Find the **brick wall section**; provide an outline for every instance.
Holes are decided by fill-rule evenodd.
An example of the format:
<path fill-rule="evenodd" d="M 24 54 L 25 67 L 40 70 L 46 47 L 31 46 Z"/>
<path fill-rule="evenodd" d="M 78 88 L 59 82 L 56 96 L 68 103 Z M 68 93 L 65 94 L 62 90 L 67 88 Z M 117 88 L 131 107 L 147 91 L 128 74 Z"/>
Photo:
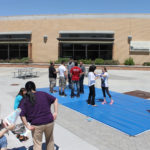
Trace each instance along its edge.
<path fill-rule="evenodd" d="M 108 70 L 137 70 L 150 71 L 150 67 L 135 66 L 106 66 Z M 27 67 L 42 68 L 47 68 L 50 66 L 47 64 L 2 64 L 1 62 L 0 67 L 19 67 L 17 68 L 22 67 Z M 101 69 L 104 67 L 102 66 L 97 66 L 97 69 Z M 57 68 L 59 65 L 56 64 L 55 67 Z M 86 65 L 86 67 L 89 67 L 89 65 Z"/>
<path fill-rule="evenodd" d="M 34 20 L 34 18 L 29 20 L 22 20 L 24 19 L 16 20 L 0 20 L 0 32 L 26 31 L 32 31 L 32 56 L 33 62 L 44 63 L 44 62 L 48 62 L 51 60 L 57 60 L 58 58 L 58 42 L 56 38 L 59 36 L 59 31 L 82 31 L 80 30 L 87 31 L 114 31 L 115 33 L 115 38 L 113 52 L 113 59 L 115 60 L 119 60 L 119 62 L 123 64 L 124 60 L 129 57 L 132 56 L 136 64 L 143 64 L 141 63 L 150 61 L 150 54 L 129 54 L 129 52 L 128 35 L 132 35 L 132 40 L 135 41 L 150 41 L 150 30 L 149 26 L 150 22 L 150 18 L 144 18 L 146 19 L 138 18 L 117 18 L 113 17 L 115 18 L 54 18 Z M 47 43 L 44 43 L 43 38 L 44 35 L 48 35 L 48 38 Z"/>

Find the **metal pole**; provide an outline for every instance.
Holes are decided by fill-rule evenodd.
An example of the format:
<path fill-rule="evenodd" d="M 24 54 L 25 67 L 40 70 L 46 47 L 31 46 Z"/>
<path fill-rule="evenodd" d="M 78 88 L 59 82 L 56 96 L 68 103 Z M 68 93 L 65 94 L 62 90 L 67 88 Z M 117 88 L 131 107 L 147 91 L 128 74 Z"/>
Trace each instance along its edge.
<path fill-rule="evenodd" d="M 10 58 L 10 44 L 8 44 L 8 61 Z"/>
<path fill-rule="evenodd" d="M 86 44 L 85 55 L 87 60 L 87 45 L 89 44 Z"/>

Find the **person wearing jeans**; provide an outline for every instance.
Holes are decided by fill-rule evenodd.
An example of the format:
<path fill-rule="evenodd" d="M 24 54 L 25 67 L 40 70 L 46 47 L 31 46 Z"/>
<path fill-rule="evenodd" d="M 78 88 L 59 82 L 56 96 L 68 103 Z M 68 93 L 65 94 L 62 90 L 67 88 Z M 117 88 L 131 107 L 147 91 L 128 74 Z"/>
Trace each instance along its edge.
<path fill-rule="evenodd" d="M 84 80 L 85 68 L 82 61 L 81 61 L 79 66 L 82 71 L 82 73 L 80 77 L 80 81 L 79 79 L 80 83 L 80 93 L 84 93 Z"/>
<path fill-rule="evenodd" d="M 80 88 L 79 81 L 77 80 L 72 80 L 72 86 L 71 93 L 71 97 L 72 99 L 75 95 L 74 91 L 75 85 L 77 88 L 77 97 L 81 96 L 80 95 Z"/>
<path fill-rule="evenodd" d="M 76 84 L 77 90 L 77 97 L 81 96 L 80 95 L 80 88 L 79 83 L 80 75 L 82 74 L 82 70 L 78 67 L 78 63 L 76 62 L 75 61 L 75 65 L 70 71 L 72 78 L 72 86 L 71 93 L 71 97 L 72 99 L 75 95 L 74 91 L 74 87 Z"/>
<path fill-rule="evenodd" d="M 73 88 L 72 87 L 72 83 L 70 70 L 74 67 L 74 62 L 72 58 L 71 57 L 67 65 L 68 75 L 68 77 L 69 89 Z"/>

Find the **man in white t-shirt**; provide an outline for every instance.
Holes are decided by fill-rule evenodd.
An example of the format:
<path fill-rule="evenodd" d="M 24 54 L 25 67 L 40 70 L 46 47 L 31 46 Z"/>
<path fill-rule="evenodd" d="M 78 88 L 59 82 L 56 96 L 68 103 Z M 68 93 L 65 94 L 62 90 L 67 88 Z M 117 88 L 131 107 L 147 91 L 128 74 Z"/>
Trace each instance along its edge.
<path fill-rule="evenodd" d="M 67 75 L 67 71 L 65 66 L 65 62 L 63 61 L 62 60 L 61 64 L 58 69 L 59 73 L 59 95 L 66 96 L 65 91 L 64 92 L 66 85 Z"/>

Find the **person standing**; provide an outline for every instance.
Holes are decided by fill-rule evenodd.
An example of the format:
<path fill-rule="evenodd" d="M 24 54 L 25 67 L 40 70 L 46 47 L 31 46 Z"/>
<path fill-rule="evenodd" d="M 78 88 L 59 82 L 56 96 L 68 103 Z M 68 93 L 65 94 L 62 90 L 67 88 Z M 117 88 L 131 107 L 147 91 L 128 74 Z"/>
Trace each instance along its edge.
<path fill-rule="evenodd" d="M 61 64 L 58 69 L 59 73 L 59 95 L 66 96 L 67 96 L 65 93 L 66 84 L 67 76 L 67 71 L 65 66 L 65 62 L 63 61 L 62 60 Z"/>
<path fill-rule="evenodd" d="M 30 81 L 28 81 L 25 85 L 25 87 L 27 91 L 26 97 L 22 99 L 21 103 L 19 106 L 20 110 L 21 108 L 21 114 L 20 112 L 21 119 L 26 127 L 28 129 L 32 131 L 32 135 L 34 146 L 33 145 L 33 150 L 42 150 L 42 140 L 43 134 L 45 134 L 46 144 L 46 150 L 54 150 L 53 130 L 54 126 L 54 120 L 56 119 L 57 115 L 58 103 L 56 98 L 51 95 L 48 94 L 48 93 L 40 91 L 36 91 L 36 87 L 34 82 Z M 51 108 L 50 110 L 52 103 L 54 106 L 54 112 L 52 115 Z M 30 124 L 27 123 L 29 122 Z"/>
<path fill-rule="evenodd" d="M 75 96 L 74 91 L 74 87 L 76 84 L 77 90 L 77 97 L 80 97 L 80 87 L 79 82 L 80 76 L 82 72 L 82 70 L 78 67 L 78 63 L 76 62 L 75 61 L 75 65 L 70 71 L 72 79 L 72 85 L 71 94 L 71 98 L 73 98 Z"/>
<path fill-rule="evenodd" d="M 67 66 L 68 73 L 68 77 L 69 87 L 71 90 L 72 86 L 71 73 L 70 72 L 71 68 L 75 67 L 74 66 L 74 63 L 72 58 L 70 58 L 70 59 Z"/>
<path fill-rule="evenodd" d="M 84 66 L 82 61 L 81 61 L 79 66 L 82 71 L 82 73 L 80 77 L 80 81 L 79 79 L 80 83 L 80 93 L 84 93 L 84 80 L 85 70 L 85 66 Z"/>
<path fill-rule="evenodd" d="M 49 76 L 50 88 L 50 92 L 53 93 L 57 91 L 55 90 L 54 89 L 55 85 L 56 87 L 56 82 L 57 74 L 56 70 L 54 66 L 55 65 L 54 62 L 52 62 L 50 63 L 49 72 Z"/>
<path fill-rule="evenodd" d="M 15 111 L 18 107 L 21 101 L 25 96 L 26 92 L 26 89 L 25 88 L 21 88 L 15 99 L 14 104 L 14 109 Z"/>
<path fill-rule="evenodd" d="M 9 125 L 4 121 L 0 119 L 0 150 L 7 150 L 7 139 L 5 135 L 4 134 L 9 132 L 9 130 L 13 130 L 15 126 L 16 125 L 11 124 L 13 125 Z"/>
<path fill-rule="evenodd" d="M 102 74 L 100 75 L 101 79 L 101 86 L 103 94 L 104 100 L 102 103 L 103 104 L 107 103 L 106 102 L 106 94 L 104 93 L 108 93 L 107 94 L 111 100 L 110 104 L 112 105 L 114 102 L 112 99 L 112 98 L 109 92 L 108 79 L 108 75 L 109 77 L 107 70 L 105 66 L 103 69 L 102 67 Z"/>
<path fill-rule="evenodd" d="M 89 68 L 88 79 L 89 93 L 89 94 L 88 98 L 87 103 L 93 106 L 97 106 L 95 104 L 95 83 L 96 77 L 94 73 L 94 72 L 96 68 L 95 66 L 90 66 Z"/>

